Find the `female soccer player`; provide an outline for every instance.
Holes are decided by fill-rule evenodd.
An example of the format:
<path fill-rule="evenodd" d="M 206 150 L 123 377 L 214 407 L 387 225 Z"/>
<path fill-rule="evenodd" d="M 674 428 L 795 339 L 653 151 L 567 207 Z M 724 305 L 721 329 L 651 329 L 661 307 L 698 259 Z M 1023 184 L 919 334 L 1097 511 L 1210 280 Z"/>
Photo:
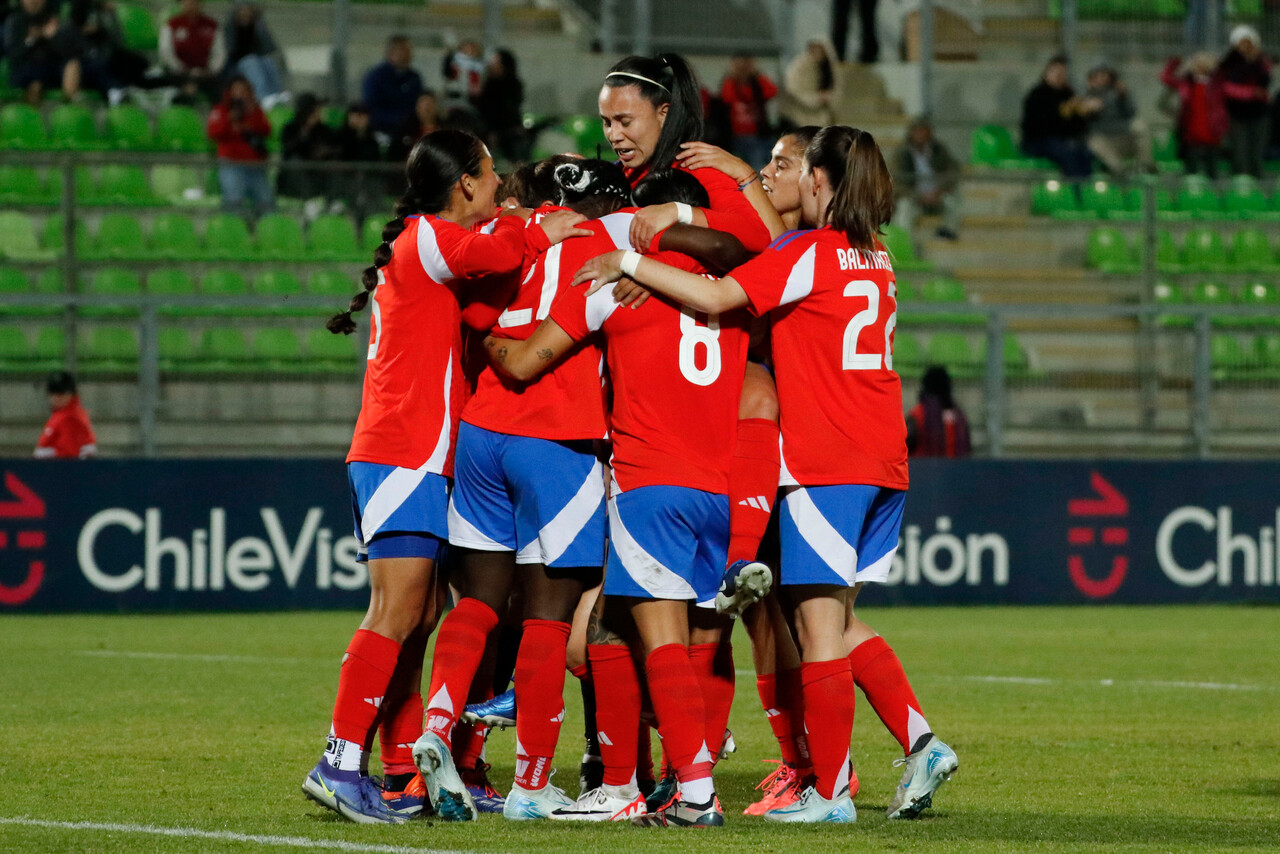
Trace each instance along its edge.
<path fill-rule="evenodd" d="M 566 212 L 549 216 L 537 227 L 527 229 L 520 215 L 503 216 L 490 234 L 475 233 L 470 226 L 492 215 L 498 179 L 485 146 L 472 134 L 441 130 L 423 138 L 412 150 L 406 169 L 408 184 L 363 280 L 365 288 L 327 326 L 334 333 L 350 334 L 356 328 L 351 314 L 372 304 L 372 320 L 361 411 L 347 461 L 357 536 L 368 562 L 371 592 L 370 606 L 343 659 L 331 732 L 325 754 L 304 780 L 303 793 L 347 818 L 362 823 L 397 823 L 422 809 L 422 799 L 408 796 L 389 802 L 365 772 L 365 751 L 383 703 L 397 710 L 389 728 L 394 744 L 410 743 L 421 731 L 420 669 L 423 649 L 440 611 L 434 563 L 447 534 L 447 478 L 451 473 L 456 414 L 465 398 L 460 364 L 462 301 L 474 296 L 473 278 L 512 270 L 522 262 L 529 239 L 544 248 L 578 232 L 579 215 Z M 447 816 L 457 813 L 447 803 L 440 811 Z"/>
<path fill-rule="evenodd" d="M 758 315 L 786 307 L 773 315 L 774 361 L 777 372 L 783 442 L 784 497 L 781 510 L 782 584 L 794 604 L 794 625 L 801 649 L 806 731 L 816 780 L 795 804 L 765 812 L 766 819 L 793 822 L 851 822 L 857 817 L 850 796 L 849 741 L 853 718 L 853 684 L 846 633 L 852 590 L 865 581 L 884 581 L 895 553 L 908 480 L 900 382 L 892 366 L 892 338 L 896 320 L 896 289 L 890 261 L 877 237 L 893 210 L 892 183 L 881 153 L 870 133 L 836 125 L 819 131 L 807 148 L 800 183 L 802 219 L 818 228 L 784 234 L 762 255 L 713 283 L 639 256 L 612 252 L 585 265 L 574 281 L 605 283 L 625 275 L 698 311 L 719 312 L 745 306 Z M 930 754 L 914 764 L 940 784 L 957 768 L 954 752 L 931 736 L 919 747 Z"/>

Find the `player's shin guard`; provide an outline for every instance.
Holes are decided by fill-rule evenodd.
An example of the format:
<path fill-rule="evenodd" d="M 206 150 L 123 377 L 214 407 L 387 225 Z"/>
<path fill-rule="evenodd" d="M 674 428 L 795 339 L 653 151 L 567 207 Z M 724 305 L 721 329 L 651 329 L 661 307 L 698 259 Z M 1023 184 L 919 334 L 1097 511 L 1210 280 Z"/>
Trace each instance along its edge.
<path fill-rule="evenodd" d="M 789 705 L 778 699 L 778 681 L 776 673 L 758 675 L 757 680 L 757 690 L 770 726 L 778 743 L 784 763 L 794 768 L 800 767 L 801 762 L 795 743 L 792 730 L 793 726 Z"/>
<path fill-rule="evenodd" d="M 693 645 L 689 647 L 690 661 L 701 690 L 706 714 L 705 733 L 708 749 L 713 757 L 718 756 L 722 747 L 734 696 L 735 682 L 735 672 L 731 644 L 726 641 L 721 643 Z"/>
<path fill-rule="evenodd" d="M 701 803 L 707 801 L 715 793 L 711 778 L 713 758 L 707 747 L 706 730 L 706 713 L 701 690 L 690 660 L 688 648 L 678 644 L 667 644 L 652 651 L 647 658 L 645 668 L 665 751 L 676 773 L 684 800 Z"/>
<path fill-rule="evenodd" d="M 852 790 L 849 748 L 854 717 L 854 687 L 847 657 L 828 661 L 803 663 L 801 668 L 805 703 L 805 721 L 818 794 L 830 801 L 848 784 Z"/>
<path fill-rule="evenodd" d="M 739 420 L 733 458 L 729 475 L 730 525 L 730 537 L 727 563 L 732 564 L 738 560 L 755 560 L 760 543 L 767 527 L 773 502 L 777 493 L 780 464 L 778 423 L 769 419 L 752 418 Z"/>
<path fill-rule="evenodd" d="M 453 729 L 465 705 L 475 675 L 483 655 L 487 638 L 499 621 L 497 614 L 484 603 L 472 598 L 463 598 L 442 622 L 437 637 L 432 661 L 431 678 L 426 707 L 426 730 L 434 733 L 450 745 Z"/>
<path fill-rule="evenodd" d="M 564 718 L 563 698 L 567 643 L 571 626 L 566 622 L 529 619 L 523 622 L 524 631 L 515 665 L 515 688 L 518 713 L 516 726 L 517 744 L 517 769 L 516 784 L 526 790 L 536 790 L 545 785 Z"/>
<path fill-rule="evenodd" d="M 597 698 L 597 729 L 600 751 L 604 766 L 603 782 L 607 785 L 626 786 L 632 782 L 635 772 L 637 742 L 640 714 L 640 684 L 629 648 L 624 645 L 588 645 L 593 683 Z"/>
<path fill-rule="evenodd" d="M 905 754 L 911 754 L 916 748 L 916 742 L 929 733 L 930 729 L 899 660 L 893 650 L 882 637 L 876 636 L 858 645 L 849 655 L 853 679 L 886 727 L 899 742 Z"/>
<path fill-rule="evenodd" d="M 423 698 L 418 691 L 407 696 L 393 708 L 386 708 L 379 730 L 381 752 L 380 757 L 384 775 L 389 778 L 401 775 L 412 775 L 416 773 L 412 752 L 413 745 L 424 732 L 423 721 L 424 713 Z"/>

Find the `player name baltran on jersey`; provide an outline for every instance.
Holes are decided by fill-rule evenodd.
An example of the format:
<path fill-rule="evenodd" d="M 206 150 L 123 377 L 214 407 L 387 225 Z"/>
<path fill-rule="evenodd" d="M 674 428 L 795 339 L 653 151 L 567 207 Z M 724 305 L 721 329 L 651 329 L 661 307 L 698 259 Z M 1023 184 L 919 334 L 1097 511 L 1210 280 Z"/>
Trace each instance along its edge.
<path fill-rule="evenodd" d="M 841 270 L 862 269 L 891 270 L 892 264 L 887 251 L 882 250 L 870 251 L 854 248 L 836 249 Z"/>

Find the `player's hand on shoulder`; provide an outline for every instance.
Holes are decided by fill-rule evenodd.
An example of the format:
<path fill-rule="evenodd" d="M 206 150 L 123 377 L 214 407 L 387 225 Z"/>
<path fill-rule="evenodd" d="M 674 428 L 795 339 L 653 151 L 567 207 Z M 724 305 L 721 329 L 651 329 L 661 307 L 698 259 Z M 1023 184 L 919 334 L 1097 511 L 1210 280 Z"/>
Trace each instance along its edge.
<path fill-rule="evenodd" d="M 648 206 L 639 210 L 634 216 L 630 227 L 629 238 L 632 246 L 641 252 L 646 252 L 657 234 L 677 223 L 678 213 L 675 203 L 664 203 L 664 204 Z"/>
<path fill-rule="evenodd" d="M 577 226 L 587 219 L 584 215 L 571 211 L 566 210 L 549 213 L 540 220 L 539 225 L 543 229 L 552 245 L 557 244 L 568 238 L 576 236 L 593 236 L 593 231 Z"/>
<path fill-rule="evenodd" d="M 746 162 L 720 147 L 700 141 L 682 143 L 681 150 L 675 157 L 684 168 L 692 170 L 712 168 L 722 172 L 741 185 L 756 173 Z"/>
<path fill-rule="evenodd" d="M 646 302 L 652 294 L 649 290 L 631 278 L 624 276 L 614 285 L 613 294 L 614 301 L 624 307 L 638 308 Z"/>
<path fill-rule="evenodd" d="M 602 254 L 587 261 L 576 273 L 572 285 L 576 286 L 586 282 L 593 282 L 585 294 L 589 297 L 605 285 L 616 281 L 622 276 L 621 263 L 624 253 L 621 249 L 611 252 Z"/>

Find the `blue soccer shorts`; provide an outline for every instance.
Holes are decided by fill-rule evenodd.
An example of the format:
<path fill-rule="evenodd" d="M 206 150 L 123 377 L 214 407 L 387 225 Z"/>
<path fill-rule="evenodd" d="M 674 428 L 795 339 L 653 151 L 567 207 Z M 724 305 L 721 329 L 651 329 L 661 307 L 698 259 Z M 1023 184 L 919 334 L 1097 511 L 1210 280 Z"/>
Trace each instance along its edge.
<path fill-rule="evenodd" d="M 864 582 L 884 582 L 889 574 L 898 545 L 906 492 L 867 485 L 831 485 L 827 486 L 785 488 L 779 514 L 781 550 L 781 585 L 829 584 L 850 586 Z"/>
<path fill-rule="evenodd" d="M 420 470 L 366 462 L 352 462 L 347 465 L 356 535 L 360 545 L 360 560 L 409 557 L 435 559 L 447 536 L 448 481 L 441 475 Z"/>
<path fill-rule="evenodd" d="M 616 491 L 609 501 L 609 550 L 603 592 L 607 595 L 652 599 L 693 600 L 701 606 L 712 607 L 725 570 L 729 536 L 729 501 L 727 496 L 684 487 L 670 486 L 647 486 L 620 493 Z"/>
<path fill-rule="evenodd" d="M 586 442 L 566 443 L 494 432 L 464 422 L 460 426 L 455 452 L 454 487 L 448 514 L 449 543 L 456 546 L 483 551 L 515 551 L 517 564 L 540 564 L 551 567 L 601 567 L 605 552 L 604 478 L 602 465 Z"/>

